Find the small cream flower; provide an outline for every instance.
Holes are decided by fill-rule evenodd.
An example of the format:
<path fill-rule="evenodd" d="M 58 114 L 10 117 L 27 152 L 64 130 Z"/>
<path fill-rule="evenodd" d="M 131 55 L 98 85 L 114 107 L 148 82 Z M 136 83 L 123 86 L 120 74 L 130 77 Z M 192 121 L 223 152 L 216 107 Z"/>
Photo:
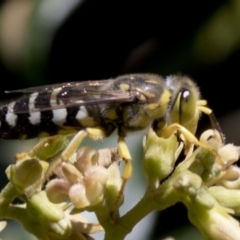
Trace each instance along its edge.
<path fill-rule="evenodd" d="M 59 203 L 65 200 L 69 199 L 74 206 L 81 209 L 92 206 L 94 206 L 101 202 L 104 198 L 106 190 L 107 182 L 109 178 L 109 171 L 107 168 L 98 165 L 98 161 L 103 154 L 91 148 L 87 147 L 82 147 L 78 152 L 76 156 L 76 161 L 73 163 L 69 161 L 67 162 L 63 162 L 58 168 L 56 172 L 59 177 L 60 178 L 54 179 L 47 184 L 46 189 L 47 194 L 49 198 L 52 202 Z"/>

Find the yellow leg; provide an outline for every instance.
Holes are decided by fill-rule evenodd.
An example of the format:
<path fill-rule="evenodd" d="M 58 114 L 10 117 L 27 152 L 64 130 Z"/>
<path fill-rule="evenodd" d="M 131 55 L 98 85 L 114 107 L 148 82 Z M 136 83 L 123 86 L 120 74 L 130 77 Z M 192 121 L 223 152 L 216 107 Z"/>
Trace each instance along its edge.
<path fill-rule="evenodd" d="M 122 183 L 117 197 L 112 207 L 110 214 L 114 224 L 118 216 L 118 209 L 123 198 L 124 192 L 125 187 L 127 182 L 131 176 L 132 174 L 132 162 L 131 164 L 132 159 L 128 148 L 126 143 L 124 137 L 119 137 L 118 140 L 118 153 L 125 163 L 122 176 Z"/>
<path fill-rule="evenodd" d="M 101 128 L 87 128 L 86 130 L 88 134 L 88 136 L 94 140 L 101 140 L 106 137 L 106 135 L 105 131 Z"/>
<path fill-rule="evenodd" d="M 123 195 L 124 191 L 124 190 L 126 183 L 131 176 L 132 174 L 132 165 L 131 161 L 132 159 L 129 150 L 127 146 L 124 138 L 123 137 L 119 137 L 118 142 L 118 150 L 120 157 L 124 160 L 125 164 L 122 176 L 123 181 L 122 184 L 119 194 L 119 200 L 120 200 Z M 118 207 L 119 203 L 119 202 L 116 204 Z"/>
<path fill-rule="evenodd" d="M 132 173 L 132 166 L 131 161 L 132 159 L 129 150 L 127 146 L 124 138 L 123 137 L 119 137 L 118 140 L 118 151 L 121 158 L 125 161 L 125 165 L 122 177 L 124 181 L 125 180 L 126 181 L 131 177 Z"/>
<path fill-rule="evenodd" d="M 60 157 L 55 160 L 50 164 L 48 169 L 44 177 L 43 182 L 45 182 L 51 175 L 56 167 L 62 162 L 67 161 L 76 150 L 83 140 L 87 135 L 87 133 L 85 130 L 81 130 L 76 134 L 65 149 L 61 154 Z"/>
<path fill-rule="evenodd" d="M 61 157 L 61 162 L 66 161 L 67 161 L 76 150 L 83 140 L 87 135 L 87 132 L 83 130 L 81 131 L 80 131 L 76 134 L 68 145 L 66 149 L 62 152 Z"/>
<path fill-rule="evenodd" d="M 53 171 L 60 163 L 68 160 L 71 156 L 77 149 L 86 136 L 88 136 L 95 140 L 97 140 L 101 139 L 105 137 L 105 132 L 100 128 L 87 128 L 86 130 L 82 130 L 77 133 L 73 138 L 65 149 L 62 153 L 60 157 L 50 165 L 46 175 L 47 178 L 46 179 L 51 175 Z"/>
<path fill-rule="evenodd" d="M 183 135 L 186 140 L 192 144 L 197 145 L 195 146 L 200 146 L 207 150 L 208 150 L 214 154 L 214 155 L 218 156 L 217 152 L 211 147 L 208 145 L 201 142 L 187 129 L 181 125 L 177 123 L 175 123 L 170 125 L 163 130 L 161 132 L 161 137 L 170 137 L 170 136 L 172 133 L 177 131 Z M 187 145 L 187 141 L 185 144 Z"/>

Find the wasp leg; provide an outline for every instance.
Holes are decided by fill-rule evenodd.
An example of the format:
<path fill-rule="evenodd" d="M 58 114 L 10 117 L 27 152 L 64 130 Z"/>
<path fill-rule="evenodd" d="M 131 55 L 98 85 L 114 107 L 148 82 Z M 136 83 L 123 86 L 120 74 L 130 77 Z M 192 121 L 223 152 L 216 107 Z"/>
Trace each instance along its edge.
<path fill-rule="evenodd" d="M 119 215 L 118 209 L 122 202 L 124 194 L 124 190 L 127 182 L 131 176 L 132 174 L 132 162 L 131 164 L 132 159 L 127 145 L 125 141 L 125 137 L 119 136 L 118 139 L 118 153 L 119 155 L 125 163 L 122 175 L 122 182 L 117 196 L 116 199 L 111 207 L 110 212 L 111 219 L 113 224 L 114 224 L 117 219 L 118 219 Z"/>
<path fill-rule="evenodd" d="M 94 140 L 101 140 L 110 134 L 106 134 L 106 132 L 101 128 L 86 128 L 86 132 L 88 133 L 88 136 Z"/>
<path fill-rule="evenodd" d="M 194 135 L 193 133 L 192 133 L 187 129 L 181 125 L 177 123 L 173 123 L 165 128 L 166 129 L 161 130 L 161 135 L 159 136 L 167 138 L 175 132 L 177 131 L 181 133 L 184 137 L 185 141 L 186 140 L 188 141 L 184 143 L 186 144 L 184 145 L 188 146 L 188 144 L 189 143 L 194 144 L 194 145 L 202 147 L 207 150 L 211 152 L 215 155 L 218 156 L 217 152 L 211 147 L 208 145 L 199 141 Z M 187 147 L 185 150 L 186 155 L 189 151 L 189 148 Z"/>
<path fill-rule="evenodd" d="M 122 195 L 123 195 L 123 193 L 125 186 L 126 183 L 131 176 L 132 174 L 132 165 L 131 161 L 132 159 L 124 137 L 119 137 L 118 140 L 118 151 L 120 156 L 125 162 L 125 164 L 122 177 L 123 180 L 120 192 L 118 193 Z"/>
<path fill-rule="evenodd" d="M 123 137 L 119 137 L 118 140 L 118 151 L 121 158 L 125 161 L 125 165 L 122 177 L 125 182 L 131 177 L 132 173 L 132 166 L 131 161 L 132 159 L 128 148 L 124 138 Z"/>
<path fill-rule="evenodd" d="M 198 105 L 199 110 L 207 115 L 208 115 L 209 119 L 210 119 L 210 123 L 212 128 L 217 130 L 220 134 L 222 142 L 225 143 L 225 137 L 219 124 L 213 112 L 210 108 L 206 107 L 203 105 L 199 106 Z"/>
<path fill-rule="evenodd" d="M 207 101 L 205 100 L 198 100 L 198 108 L 201 112 L 205 113 L 209 117 L 211 125 L 212 128 L 217 130 L 220 134 L 222 142 L 225 143 L 225 137 L 219 124 L 212 110 L 213 109 L 208 108 L 207 105 Z"/>
<path fill-rule="evenodd" d="M 68 145 L 61 154 L 59 158 L 56 160 L 50 165 L 46 174 L 46 179 L 50 176 L 56 167 L 62 162 L 64 162 L 68 160 L 77 149 L 86 136 L 88 136 L 93 139 L 96 140 L 102 139 L 107 136 L 106 135 L 103 129 L 99 128 L 86 128 L 86 130 L 82 130 L 77 133 L 73 138 Z"/>

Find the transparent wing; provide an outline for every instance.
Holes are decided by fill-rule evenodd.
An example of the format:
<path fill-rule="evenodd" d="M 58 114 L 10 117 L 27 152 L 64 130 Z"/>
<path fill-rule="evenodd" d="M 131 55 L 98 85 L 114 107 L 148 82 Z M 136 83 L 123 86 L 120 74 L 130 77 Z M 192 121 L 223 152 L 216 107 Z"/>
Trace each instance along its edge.
<path fill-rule="evenodd" d="M 31 93 L 40 92 L 44 90 L 52 90 L 58 88 L 70 87 L 83 88 L 89 87 L 91 88 L 94 86 L 99 88 L 107 83 L 110 83 L 114 80 L 110 80 L 109 78 L 109 80 L 91 81 L 74 82 L 60 83 L 48 85 L 45 85 L 33 87 L 23 89 L 19 89 L 7 91 L 4 92 L 7 93 L 18 93 L 27 94 Z"/>
<path fill-rule="evenodd" d="M 27 94 L 15 101 L 14 104 L 8 104 L 9 110 L 17 114 L 21 114 L 25 113 L 43 111 L 66 108 L 77 106 L 93 104 L 104 104 L 113 103 L 120 104 L 124 102 L 132 102 L 136 101 L 136 91 L 123 91 L 118 89 L 114 87 L 114 80 L 104 80 L 100 81 L 95 81 L 75 82 L 49 85 L 24 89 L 9 91 L 7 93 L 17 92 L 20 93 Z"/>

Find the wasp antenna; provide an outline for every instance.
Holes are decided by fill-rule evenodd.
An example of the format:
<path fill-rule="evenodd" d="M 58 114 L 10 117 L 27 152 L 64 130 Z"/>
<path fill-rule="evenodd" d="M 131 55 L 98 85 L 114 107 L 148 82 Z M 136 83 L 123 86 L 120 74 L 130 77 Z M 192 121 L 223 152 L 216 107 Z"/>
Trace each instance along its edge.
<path fill-rule="evenodd" d="M 222 130 L 219 123 L 216 118 L 214 113 L 212 112 L 207 116 L 209 116 L 210 122 L 212 128 L 215 129 L 220 133 L 221 139 L 223 143 L 224 144 L 225 144 L 225 140 L 226 140 Z"/>
<path fill-rule="evenodd" d="M 216 118 L 214 113 L 213 113 L 212 109 L 209 108 L 205 106 L 202 105 L 198 107 L 200 111 L 204 113 L 208 116 L 210 120 L 210 124 L 212 128 L 213 129 L 217 130 L 220 133 L 221 139 L 224 145 L 225 141 L 225 137 L 219 123 L 218 122 Z"/>

